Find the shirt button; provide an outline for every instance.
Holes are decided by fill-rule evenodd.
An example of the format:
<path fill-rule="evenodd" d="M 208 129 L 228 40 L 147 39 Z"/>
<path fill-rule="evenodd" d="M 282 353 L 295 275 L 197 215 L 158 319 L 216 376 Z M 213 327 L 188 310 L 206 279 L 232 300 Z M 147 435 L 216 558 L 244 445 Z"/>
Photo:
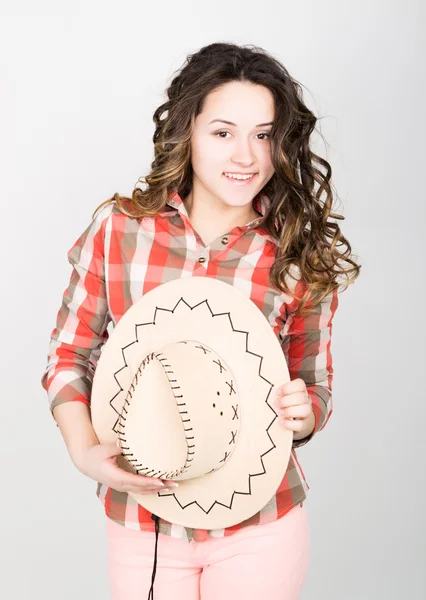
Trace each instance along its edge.
<path fill-rule="evenodd" d="M 221 239 L 222 244 L 226 244 L 228 241 L 228 237 L 226 236 L 222 238 L 222 241 Z"/>
<path fill-rule="evenodd" d="M 198 260 L 198 262 L 203 263 L 207 260 L 206 259 L 205 257 L 200 257 Z"/>

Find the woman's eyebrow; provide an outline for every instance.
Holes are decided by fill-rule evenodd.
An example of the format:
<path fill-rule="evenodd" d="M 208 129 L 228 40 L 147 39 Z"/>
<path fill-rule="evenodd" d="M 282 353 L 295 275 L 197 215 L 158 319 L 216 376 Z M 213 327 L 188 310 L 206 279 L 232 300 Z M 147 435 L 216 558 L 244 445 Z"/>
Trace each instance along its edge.
<path fill-rule="evenodd" d="M 209 122 L 209 124 L 211 124 L 215 122 L 220 122 L 228 124 L 228 125 L 237 126 L 235 123 L 222 119 L 215 119 Z M 273 125 L 273 122 L 269 122 L 265 123 L 262 123 L 255 126 L 256 127 L 263 127 L 271 125 Z"/>

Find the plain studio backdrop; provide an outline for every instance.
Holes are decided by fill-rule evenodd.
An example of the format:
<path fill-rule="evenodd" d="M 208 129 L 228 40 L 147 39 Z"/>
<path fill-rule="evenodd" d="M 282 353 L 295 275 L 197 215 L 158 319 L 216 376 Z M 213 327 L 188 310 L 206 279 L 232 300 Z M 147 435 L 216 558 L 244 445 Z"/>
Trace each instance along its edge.
<path fill-rule="evenodd" d="M 334 360 L 333 413 L 327 427 L 297 453 L 311 488 L 306 502 L 311 528 L 311 564 L 301 600 L 387 600 L 426 597 L 425 568 L 424 458 L 425 402 L 424 249 L 425 211 L 424 173 L 425 7 L 421 0 L 344 2 L 335 0 L 295 2 L 144 2 L 143 1 L 0 1 L 1 290 L 2 441 L 1 464 L 1 597 L 10 600 L 102 600 L 108 597 L 105 519 L 94 481 L 80 474 L 72 464 L 58 428 L 54 424 L 40 379 L 45 368 L 49 338 L 71 270 L 65 254 L 89 223 L 95 207 L 116 192 L 129 195 L 138 177 L 147 174 L 152 157 L 153 111 L 164 99 L 164 90 L 187 55 L 216 40 L 259 45 L 276 56 L 305 87 L 305 101 L 320 119 L 315 149 L 331 163 L 337 196 L 335 209 L 347 218 L 339 224 L 363 266 L 358 281 L 342 293 L 334 322 L 331 352 Z"/>

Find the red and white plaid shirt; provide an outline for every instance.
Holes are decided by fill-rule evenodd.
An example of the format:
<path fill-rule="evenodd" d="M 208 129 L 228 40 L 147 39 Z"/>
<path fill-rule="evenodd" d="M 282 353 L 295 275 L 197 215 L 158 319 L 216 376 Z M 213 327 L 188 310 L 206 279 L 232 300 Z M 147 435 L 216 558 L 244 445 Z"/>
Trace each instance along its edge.
<path fill-rule="evenodd" d="M 50 410 L 63 402 L 80 401 L 90 406 L 91 386 L 101 347 L 109 337 L 108 324 L 115 325 L 132 304 L 152 288 L 177 278 L 195 276 L 215 277 L 236 287 L 253 301 L 268 320 L 280 342 L 287 361 L 291 379 L 302 378 L 306 383 L 315 416 L 315 429 L 309 437 L 293 442 L 293 448 L 285 475 L 273 497 L 256 515 L 238 525 L 218 530 L 191 529 L 159 519 L 159 532 L 186 540 L 202 541 L 211 536 L 218 537 L 230 535 L 242 527 L 267 523 L 279 518 L 306 498 L 309 487 L 296 456 L 295 448 L 304 445 L 325 426 L 332 412 L 332 358 L 330 350 L 333 317 L 338 305 L 337 289 L 333 291 L 305 318 L 296 315 L 297 300 L 272 286 L 269 276 L 278 242 L 261 226 L 271 205 L 268 196 L 259 194 L 252 202 L 260 217 L 243 226 L 236 226 L 206 246 L 191 224 L 184 204 L 178 193 L 170 192 L 166 211 L 154 216 L 135 219 L 122 214 L 113 203 L 103 207 L 67 253 L 68 259 L 73 268 L 68 286 L 64 293 L 48 349 L 47 365 L 41 381 L 48 394 Z M 98 482 L 96 493 L 103 505 L 107 517 L 128 528 L 155 531 L 155 525 L 150 513 L 124 492 L 120 492 Z M 299 280 L 294 290 L 298 294 L 305 289 Z"/>

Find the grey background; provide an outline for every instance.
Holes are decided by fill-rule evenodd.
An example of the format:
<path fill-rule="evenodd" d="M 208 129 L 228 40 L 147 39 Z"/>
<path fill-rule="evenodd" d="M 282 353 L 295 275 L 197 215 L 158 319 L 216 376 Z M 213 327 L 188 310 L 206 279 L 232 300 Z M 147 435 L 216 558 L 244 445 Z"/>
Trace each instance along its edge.
<path fill-rule="evenodd" d="M 95 493 L 96 483 L 80 474 L 72 465 L 60 434 L 49 414 L 46 395 L 40 384 L 51 332 L 71 270 L 65 254 L 90 221 L 94 207 L 117 191 L 128 195 L 139 176 L 147 173 L 152 156 L 153 112 L 163 100 L 163 91 L 187 54 L 210 42 L 222 40 L 258 44 L 277 56 L 306 88 L 305 101 L 321 118 L 319 128 L 327 143 L 317 136 L 316 148 L 331 163 L 338 196 L 336 207 L 347 219 L 339 224 L 363 265 L 359 281 L 342 294 L 335 319 L 332 346 L 335 374 L 333 390 L 334 412 L 325 430 L 297 453 L 311 488 L 306 502 L 312 535 L 311 564 L 302 600 L 375 600 L 425 597 L 424 435 L 425 419 L 424 368 L 424 252 L 425 202 L 424 183 L 425 9 L 421 2 L 339 1 L 205 3 L 184 1 L 159 3 L 96 1 L 14 2 L 0 2 L 0 121 L 2 294 L 1 299 L 2 436 L 1 471 L 1 595 L 8 600 L 108 598 L 104 513 Z"/>

